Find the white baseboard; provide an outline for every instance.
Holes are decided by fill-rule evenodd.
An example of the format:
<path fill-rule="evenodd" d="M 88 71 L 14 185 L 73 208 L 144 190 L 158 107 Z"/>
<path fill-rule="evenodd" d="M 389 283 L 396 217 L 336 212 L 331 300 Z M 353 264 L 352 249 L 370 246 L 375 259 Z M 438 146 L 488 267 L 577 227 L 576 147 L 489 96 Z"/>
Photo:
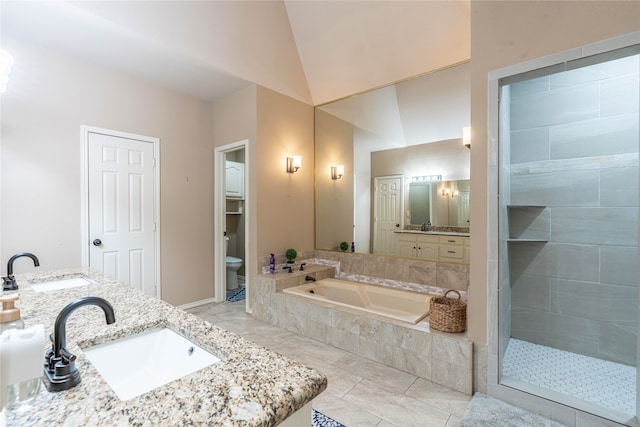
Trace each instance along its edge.
<path fill-rule="evenodd" d="M 212 303 L 216 303 L 216 300 L 213 298 L 209 298 L 207 299 L 201 300 L 186 304 L 178 306 L 176 307 L 185 310 Z"/>

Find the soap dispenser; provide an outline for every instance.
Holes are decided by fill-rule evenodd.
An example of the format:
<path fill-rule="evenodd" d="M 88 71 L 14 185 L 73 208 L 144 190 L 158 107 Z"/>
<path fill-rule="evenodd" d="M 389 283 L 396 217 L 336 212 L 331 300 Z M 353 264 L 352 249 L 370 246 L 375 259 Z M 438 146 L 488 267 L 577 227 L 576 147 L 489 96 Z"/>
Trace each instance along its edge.
<path fill-rule="evenodd" d="M 19 308 L 15 307 L 15 303 L 19 298 L 19 294 L 15 293 L 0 297 L 0 301 L 2 305 L 2 309 L 0 311 L 0 334 L 6 330 L 13 329 L 24 329 L 24 323 L 21 318 Z"/>
<path fill-rule="evenodd" d="M 14 306 L 20 295 L 16 293 L 0 297 L 2 308 L 0 312 L 0 407 L 13 410 L 25 407 L 37 396 L 40 390 L 42 367 L 42 357 L 44 346 L 44 325 L 37 325 L 24 330 L 24 323 L 20 316 L 20 309 Z"/>

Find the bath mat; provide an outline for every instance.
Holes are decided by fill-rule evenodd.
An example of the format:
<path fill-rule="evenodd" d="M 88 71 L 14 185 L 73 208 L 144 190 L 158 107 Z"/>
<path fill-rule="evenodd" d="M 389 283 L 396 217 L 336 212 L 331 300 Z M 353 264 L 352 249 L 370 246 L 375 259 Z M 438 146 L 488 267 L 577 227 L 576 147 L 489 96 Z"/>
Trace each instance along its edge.
<path fill-rule="evenodd" d="M 312 418 L 312 427 L 346 427 L 340 423 L 313 409 Z"/>
<path fill-rule="evenodd" d="M 473 397 L 464 414 L 459 424 L 460 427 L 524 427 L 528 426 L 535 427 L 564 427 L 564 425 L 514 406 L 502 401 L 477 392 Z"/>
<path fill-rule="evenodd" d="M 231 302 L 235 302 L 243 300 L 246 298 L 245 287 L 234 290 L 228 291 L 227 290 L 226 299 L 227 301 Z"/>

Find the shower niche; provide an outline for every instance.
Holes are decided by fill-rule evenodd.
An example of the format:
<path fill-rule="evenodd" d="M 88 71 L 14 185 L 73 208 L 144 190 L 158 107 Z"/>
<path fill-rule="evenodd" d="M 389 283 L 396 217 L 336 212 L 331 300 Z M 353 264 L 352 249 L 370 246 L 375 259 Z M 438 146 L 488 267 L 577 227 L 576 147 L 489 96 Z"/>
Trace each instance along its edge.
<path fill-rule="evenodd" d="M 640 46 L 635 45 L 591 56 L 570 59 L 562 63 L 536 67 L 527 72 L 494 79 L 499 95 L 497 129 L 498 141 L 496 165 L 498 202 L 494 208 L 498 218 L 494 241 L 497 248 L 496 339 L 489 345 L 495 349 L 496 366 L 494 395 L 507 395 L 504 387 L 522 392 L 521 396 L 537 396 L 528 407 L 534 409 L 546 400 L 577 411 L 626 425 L 637 425 L 638 250 L 638 175 L 640 79 Z"/>

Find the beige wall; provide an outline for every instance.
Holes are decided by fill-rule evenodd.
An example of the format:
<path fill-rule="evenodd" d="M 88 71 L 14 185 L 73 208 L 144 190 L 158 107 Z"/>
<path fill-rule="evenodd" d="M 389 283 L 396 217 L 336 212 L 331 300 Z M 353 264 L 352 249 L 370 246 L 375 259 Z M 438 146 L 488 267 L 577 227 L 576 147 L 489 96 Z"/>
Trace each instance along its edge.
<path fill-rule="evenodd" d="M 257 87 L 257 139 L 255 155 L 257 203 L 255 216 L 257 235 L 257 256 L 266 256 L 270 253 L 283 254 L 287 248 L 294 247 L 298 252 L 314 250 L 314 198 L 313 107 L 265 88 Z M 302 155 L 302 166 L 295 174 L 286 173 L 286 156 Z"/>
<path fill-rule="evenodd" d="M 248 151 L 255 152 L 257 127 L 257 85 L 252 85 L 248 87 L 214 103 L 214 126 L 213 139 L 214 145 L 218 147 L 244 140 L 248 140 Z M 255 204 L 249 203 L 249 212 L 245 209 L 242 219 L 242 225 L 238 227 L 238 232 L 235 236 L 231 236 L 230 251 L 232 250 L 231 244 L 235 243 L 238 255 L 244 253 L 244 257 L 256 257 L 256 213 Z M 256 167 L 250 165 L 248 170 L 249 180 L 245 184 L 246 192 L 246 199 L 252 201 L 256 198 Z M 240 220 L 240 216 L 230 215 L 226 219 L 231 222 L 227 228 L 231 228 Z M 250 234 L 249 247 L 244 246 L 245 232 Z M 243 272 L 247 264 L 246 259 L 239 273 L 246 275 L 246 271 Z M 247 160 L 248 154 L 245 150 L 243 161 Z M 222 236 L 214 236 L 214 238 L 222 238 Z M 247 222 L 252 218 L 251 224 Z"/>
<path fill-rule="evenodd" d="M 213 208 L 213 107 L 211 103 L 177 93 L 112 70 L 3 37 L 3 48 L 11 51 L 16 61 L 11 77 L 10 88 L 1 96 L 2 184 L 1 203 L 2 211 L 0 265 L 4 274 L 7 259 L 16 252 L 31 251 L 39 257 L 42 270 L 80 266 L 81 261 L 80 222 L 80 128 L 83 124 L 160 138 L 161 164 L 161 216 L 162 298 L 174 304 L 181 304 L 213 296 L 213 249 L 211 245 Z M 21 261 L 15 268 L 16 273 L 31 271 L 29 263 Z"/>
<path fill-rule="evenodd" d="M 508 2 L 500 1 L 471 1 L 471 118 L 473 135 L 471 153 L 471 204 L 471 277 L 469 303 L 469 333 L 472 340 L 486 344 L 487 326 L 487 182 L 487 84 L 489 71 L 626 33 L 640 30 L 640 2 L 626 1 L 557 1 L 551 2 L 529 1 Z"/>
<path fill-rule="evenodd" d="M 318 109 L 315 114 L 316 125 L 315 142 L 315 166 L 318 178 L 315 183 L 316 201 L 315 247 L 325 249 L 338 249 L 341 242 L 347 241 L 350 245 L 353 239 L 354 198 L 353 190 L 354 186 L 354 126 L 323 111 Z M 331 166 L 343 164 L 345 168 L 344 176 L 338 180 L 332 180 L 330 176 Z M 361 251 L 366 248 L 359 248 Z"/>

